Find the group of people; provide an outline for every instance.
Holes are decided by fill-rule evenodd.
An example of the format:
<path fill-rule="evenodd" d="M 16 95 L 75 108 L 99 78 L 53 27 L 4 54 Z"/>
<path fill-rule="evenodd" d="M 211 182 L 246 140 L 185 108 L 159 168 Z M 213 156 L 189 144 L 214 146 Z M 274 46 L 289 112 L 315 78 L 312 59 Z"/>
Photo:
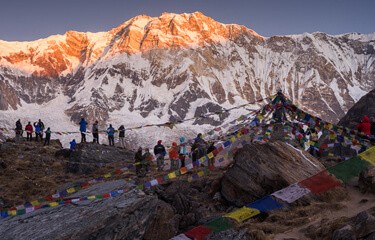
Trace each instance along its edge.
<path fill-rule="evenodd" d="M 23 138 L 23 134 L 25 130 L 26 134 L 26 140 L 28 141 L 32 141 L 32 136 L 35 131 L 35 141 L 43 141 L 43 135 L 45 132 L 44 145 L 48 145 L 50 144 L 51 134 L 51 130 L 49 127 L 44 131 L 45 127 L 43 122 L 40 119 L 32 125 L 30 121 L 28 123 L 25 127 L 25 129 L 23 129 L 23 127 L 20 119 L 19 118 L 16 122 L 16 126 L 15 131 L 16 134 L 15 141 L 18 142 Z"/>
<path fill-rule="evenodd" d="M 83 118 L 81 118 L 80 123 L 79 121 L 81 136 L 81 143 L 86 142 L 87 126 L 87 121 Z M 113 124 L 109 124 L 109 126 L 106 131 L 108 139 L 109 144 L 110 146 L 114 146 L 114 139 L 115 133 L 116 131 L 112 125 Z M 92 130 L 93 140 L 94 143 L 99 143 L 99 128 L 98 121 L 95 121 L 92 126 Z M 125 148 L 125 140 L 124 142 L 125 134 L 125 129 L 124 125 L 122 125 L 118 128 L 120 144 L 122 148 Z"/>
<path fill-rule="evenodd" d="M 186 143 L 185 138 L 181 135 L 179 144 L 176 142 L 172 142 L 172 146 L 167 149 L 165 147 L 162 143 L 162 140 L 158 140 L 157 144 L 154 147 L 153 152 L 156 159 L 156 166 L 158 171 L 162 171 L 165 165 L 164 161 L 166 156 L 168 155 L 170 160 L 170 170 L 176 170 L 185 166 L 186 155 L 190 155 L 193 163 L 206 154 L 215 150 L 214 142 L 208 143 L 202 138 L 202 134 L 199 133 L 191 146 L 191 151 L 192 152 L 188 153 L 187 148 L 188 144 Z M 134 157 L 136 165 L 136 171 L 137 175 L 146 173 L 150 171 L 152 163 L 154 158 L 147 147 L 144 153 L 142 147 L 139 147 Z M 213 166 L 215 159 L 211 158 L 208 163 L 209 166 Z"/>

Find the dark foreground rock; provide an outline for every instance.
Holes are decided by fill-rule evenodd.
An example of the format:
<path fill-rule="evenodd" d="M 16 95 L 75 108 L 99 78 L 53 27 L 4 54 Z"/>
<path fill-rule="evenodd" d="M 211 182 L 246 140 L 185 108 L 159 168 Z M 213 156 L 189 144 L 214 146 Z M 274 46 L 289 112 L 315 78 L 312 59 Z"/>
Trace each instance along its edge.
<path fill-rule="evenodd" d="M 247 203 L 258 199 L 306 178 L 315 174 L 323 170 L 324 166 L 312 156 L 304 152 L 303 154 L 298 152 L 289 145 L 282 142 L 276 141 L 276 142 L 264 144 L 255 143 L 255 144 L 246 145 L 236 153 L 234 165 L 226 172 L 222 181 L 222 185 L 221 192 L 225 199 L 238 206 L 242 206 Z"/>
<path fill-rule="evenodd" d="M 80 143 L 82 144 L 77 144 L 76 149 L 70 153 L 69 158 L 69 164 L 67 164 L 67 171 L 74 173 L 90 173 L 96 169 L 106 164 L 112 163 L 116 163 L 120 162 L 127 163 L 134 162 L 134 152 L 124 149 L 111 146 L 89 143 Z"/>
<path fill-rule="evenodd" d="M 63 205 L 56 207 L 38 210 L 32 213 L 8 218 L 1 220 L 0 229 L 1 239 L 15 240 L 30 239 L 154 239 L 168 239 L 177 233 L 177 227 L 175 223 L 173 209 L 167 204 L 159 200 L 154 196 L 149 196 L 138 190 L 131 190 L 130 192 L 122 194 L 118 196 L 104 200 L 92 200 L 80 202 L 75 204 Z M 85 196 L 101 194 L 126 187 L 132 187 L 133 185 L 123 180 L 119 180 L 96 185 L 82 191 L 71 196 L 72 197 Z"/>

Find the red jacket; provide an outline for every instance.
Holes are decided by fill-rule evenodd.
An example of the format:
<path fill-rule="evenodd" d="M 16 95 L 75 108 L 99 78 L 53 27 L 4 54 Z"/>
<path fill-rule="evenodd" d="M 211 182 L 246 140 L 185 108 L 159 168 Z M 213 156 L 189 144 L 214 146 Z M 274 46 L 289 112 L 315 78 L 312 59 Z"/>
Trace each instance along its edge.
<path fill-rule="evenodd" d="M 169 151 L 169 158 L 172 159 L 177 159 L 179 158 L 178 151 L 178 147 L 176 142 L 174 142 L 173 141 L 172 146 L 168 151 Z"/>
<path fill-rule="evenodd" d="M 31 124 L 28 124 L 28 126 L 27 124 L 25 128 L 26 132 L 31 133 L 33 133 L 33 128 Z"/>
<path fill-rule="evenodd" d="M 369 117 L 365 115 L 363 118 L 362 122 L 358 123 L 357 127 L 358 131 L 363 133 L 367 135 L 371 135 L 371 126 Z"/>

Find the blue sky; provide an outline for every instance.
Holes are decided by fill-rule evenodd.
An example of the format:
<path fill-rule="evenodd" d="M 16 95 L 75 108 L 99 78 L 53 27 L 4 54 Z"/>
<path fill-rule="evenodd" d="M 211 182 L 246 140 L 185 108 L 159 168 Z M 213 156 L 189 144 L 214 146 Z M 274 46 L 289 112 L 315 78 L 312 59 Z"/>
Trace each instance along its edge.
<path fill-rule="evenodd" d="M 62 34 L 69 30 L 74 30 L 84 32 L 88 31 L 93 32 L 106 31 L 117 26 L 135 16 L 142 14 L 157 16 L 164 12 L 181 13 L 185 12 L 189 13 L 199 11 L 223 23 L 236 23 L 244 25 L 262 35 L 267 37 L 277 35 L 298 34 L 306 32 L 314 32 L 319 31 L 334 35 L 351 32 L 368 33 L 375 32 L 375 0 L 261 0 L 257 1 L 247 0 L 109 0 L 2 0 L 0 8 L 0 40 L 17 41 L 34 40 L 56 34 Z"/>

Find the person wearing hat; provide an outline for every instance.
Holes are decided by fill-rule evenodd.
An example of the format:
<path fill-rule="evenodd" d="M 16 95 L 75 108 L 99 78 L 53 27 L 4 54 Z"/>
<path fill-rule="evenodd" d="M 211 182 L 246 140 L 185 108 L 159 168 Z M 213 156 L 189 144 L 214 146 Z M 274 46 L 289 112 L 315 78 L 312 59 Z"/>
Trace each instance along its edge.
<path fill-rule="evenodd" d="M 164 146 L 160 143 L 162 143 L 162 140 L 158 140 L 157 145 L 155 145 L 154 150 L 155 157 L 157 158 L 157 163 L 158 171 L 161 171 L 163 169 L 164 163 L 164 158 L 166 154 L 166 150 Z"/>

